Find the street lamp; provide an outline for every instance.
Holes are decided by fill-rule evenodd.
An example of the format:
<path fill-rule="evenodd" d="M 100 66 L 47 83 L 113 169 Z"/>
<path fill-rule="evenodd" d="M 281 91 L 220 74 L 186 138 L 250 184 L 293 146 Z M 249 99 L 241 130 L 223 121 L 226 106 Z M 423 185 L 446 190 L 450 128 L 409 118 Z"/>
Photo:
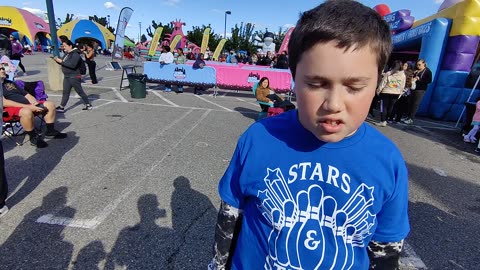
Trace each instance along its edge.
<path fill-rule="evenodd" d="M 226 27 L 227 23 L 227 15 L 231 15 L 231 11 L 225 11 L 225 21 L 224 36 L 225 40 L 226 38 L 226 29 L 227 25 Z"/>
<path fill-rule="evenodd" d="M 107 15 L 107 29 L 110 25 L 110 15 Z"/>

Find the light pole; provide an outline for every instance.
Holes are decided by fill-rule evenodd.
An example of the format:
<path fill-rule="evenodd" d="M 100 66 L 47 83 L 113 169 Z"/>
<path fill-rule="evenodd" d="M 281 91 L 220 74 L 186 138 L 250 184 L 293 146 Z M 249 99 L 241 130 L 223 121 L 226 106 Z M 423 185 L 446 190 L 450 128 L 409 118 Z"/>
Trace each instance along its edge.
<path fill-rule="evenodd" d="M 141 42 L 141 22 L 139 22 L 139 31 L 140 29 L 139 33 L 139 37 L 138 41 Z"/>
<path fill-rule="evenodd" d="M 227 15 L 231 15 L 231 11 L 225 11 L 225 21 L 224 36 L 225 40 L 226 38 L 226 34 L 227 20 Z"/>
<path fill-rule="evenodd" d="M 110 27 L 110 15 L 107 15 L 107 28 Z"/>

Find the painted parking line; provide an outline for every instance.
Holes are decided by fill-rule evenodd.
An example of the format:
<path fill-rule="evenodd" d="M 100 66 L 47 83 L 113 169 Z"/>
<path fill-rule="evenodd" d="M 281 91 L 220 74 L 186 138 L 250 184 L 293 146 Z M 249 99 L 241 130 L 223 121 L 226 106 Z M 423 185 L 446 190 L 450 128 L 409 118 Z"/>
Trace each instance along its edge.
<path fill-rule="evenodd" d="M 35 222 L 40 223 L 70 227 L 74 227 L 88 229 L 94 229 L 104 221 L 118 206 L 122 202 L 129 197 L 132 192 L 145 181 L 149 175 L 151 175 L 172 152 L 183 142 L 185 138 L 189 137 L 191 133 L 208 115 L 213 110 L 206 110 L 203 114 L 182 136 L 176 143 L 171 146 L 169 150 L 164 153 L 164 155 L 149 168 L 142 177 L 135 185 L 128 187 L 121 193 L 121 195 L 111 202 L 97 215 L 92 219 L 74 219 L 67 217 L 56 216 L 53 214 L 47 214 L 40 217 Z M 182 120 L 194 110 L 190 110 L 181 116 L 137 147 L 124 158 L 114 164 L 108 169 L 97 179 L 100 180 L 107 176 L 108 174 L 117 170 L 132 159 L 160 136 Z M 75 195 L 65 207 L 71 206 L 72 202 L 80 199 L 80 195 L 84 195 L 89 190 L 85 189 Z M 64 207 L 54 210 L 56 214 Z"/>
<path fill-rule="evenodd" d="M 167 103 L 175 107 L 179 107 L 180 106 L 162 96 L 158 91 L 152 90 L 146 90 L 151 93 L 152 93 Z"/>
<path fill-rule="evenodd" d="M 114 87 L 111 87 L 112 90 L 119 99 L 123 102 L 128 103 L 128 100 L 124 98 L 122 94 Z"/>
<path fill-rule="evenodd" d="M 204 98 L 199 96 L 200 95 L 196 95 L 194 96 L 208 103 L 212 104 L 225 110 L 231 112 L 235 111 L 233 110 L 232 110 L 226 107 L 220 105 L 214 102 L 208 100 Z"/>
<path fill-rule="evenodd" d="M 235 98 L 240 101 L 245 102 L 252 105 L 257 107 L 259 104 L 247 101 L 241 98 Z"/>

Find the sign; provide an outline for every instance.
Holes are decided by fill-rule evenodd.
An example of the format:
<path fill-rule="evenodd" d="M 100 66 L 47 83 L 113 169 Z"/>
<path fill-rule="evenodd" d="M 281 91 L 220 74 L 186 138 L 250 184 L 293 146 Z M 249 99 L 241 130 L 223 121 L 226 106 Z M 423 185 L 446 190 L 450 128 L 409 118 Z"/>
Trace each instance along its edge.
<path fill-rule="evenodd" d="M 411 14 L 410 10 L 403 9 L 386 15 L 384 17 L 385 21 L 389 24 L 391 31 L 397 33 L 411 28 L 414 22 L 415 18 L 409 15 Z"/>
<path fill-rule="evenodd" d="M 124 7 L 121 11 L 119 17 L 116 30 L 114 46 L 114 50 L 112 54 L 112 59 L 114 58 L 123 59 L 123 53 L 124 41 L 125 31 L 131 16 L 134 10 L 128 7 Z"/>
<path fill-rule="evenodd" d="M 395 35 L 392 37 L 393 43 L 395 45 L 402 42 L 418 38 L 430 32 L 432 27 L 432 21 L 429 22 L 414 28 Z"/>

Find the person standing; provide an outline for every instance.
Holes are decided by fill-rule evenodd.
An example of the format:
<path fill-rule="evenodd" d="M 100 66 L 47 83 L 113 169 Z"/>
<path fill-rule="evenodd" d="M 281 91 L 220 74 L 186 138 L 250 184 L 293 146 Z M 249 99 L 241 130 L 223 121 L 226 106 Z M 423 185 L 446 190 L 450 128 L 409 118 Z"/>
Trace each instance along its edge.
<path fill-rule="evenodd" d="M 7 206 L 6 205 L 6 200 L 8 193 L 8 184 L 7 182 L 5 170 L 4 153 L 2 141 L 0 139 L 0 218 L 6 214 L 9 210 Z M 3 86 L 4 85 L 0 84 L 0 96 L 4 97 L 3 96 Z M 2 113 L 3 111 L 3 99 L 0 99 L 0 108 L 2 108 Z M 3 118 L 4 117 L 0 118 L 0 125 L 4 126 L 3 125 Z"/>
<path fill-rule="evenodd" d="M 375 124 L 383 127 L 387 126 L 387 121 L 392 122 L 394 116 L 392 112 L 395 103 L 404 92 L 405 88 L 406 81 L 406 77 L 405 73 L 402 68 L 402 63 L 400 60 L 396 60 L 393 65 L 392 70 L 384 74 L 382 80 L 381 85 L 379 91 L 379 97 L 381 101 L 382 110 L 380 115 L 381 117 L 381 121 Z"/>
<path fill-rule="evenodd" d="M 26 71 L 25 68 L 22 63 L 21 59 L 23 56 L 23 47 L 21 43 L 12 35 L 10 35 L 10 39 L 12 47 L 11 56 L 11 60 L 19 60 L 18 67 L 20 67 L 25 75 L 26 75 Z"/>
<path fill-rule="evenodd" d="M 159 61 L 161 65 L 163 65 L 170 64 L 174 62 L 174 57 L 169 46 L 166 45 L 162 47 L 162 52 L 159 58 Z M 169 84 L 165 84 L 165 87 L 164 92 L 171 92 L 171 85 Z"/>
<path fill-rule="evenodd" d="M 65 54 L 63 58 L 55 57 L 54 58 L 55 61 L 62 66 L 62 73 L 64 74 L 63 87 L 62 99 L 60 105 L 56 109 L 56 111 L 62 113 L 65 111 L 65 107 L 68 102 L 72 86 L 77 93 L 82 99 L 84 103 L 84 107 L 83 110 L 91 110 L 92 106 L 88 98 L 81 85 L 81 76 L 80 72 L 81 58 L 80 53 L 77 48 L 73 48 L 73 44 L 70 40 L 66 40 L 62 42 L 62 47 L 64 48 Z"/>
<path fill-rule="evenodd" d="M 196 60 L 192 66 L 192 67 L 194 70 L 199 69 L 203 69 L 205 65 L 204 57 L 203 53 L 199 53 Z M 204 88 L 200 86 L 195 86 L 194 89 L 194 94 L 197 95 L 202 95 L 204 90 Z"/>
<path fill-rule="evenodd" d="M 96 63 L 94 60 L 95 56 L 95 52 L 92 43 L 91 45 L 90 43 L 86 45 L 86 51 L 85 53 L 86 59 L 85 61 L 88 67 L 89 75 L 91 79 L 91 83 L 93 84 L 97 84 L 98 83 L 96 75 Z"/>
<path fill-rule="evenodd" d="M 177 51 L 178 55 L 175 61 L 176 64 L 185 64 L 187 60 L 182 48 L 177 48 Z M 177 89 L 177 93 L 183 93 L 183 85 L 178 85 Z"/>
<path fill-rule="evenodd" d="M 423 59 L 419 59 L 416 64 L 417 69 L 414 73 L 413 83 L 415 84 L 415 87 L 412 86 L 412 97 L 410 105 L 408 114 L 408 118 L 402 121 L 403 123 L 408 124 L 413 124 L 413 121 L 428 86 L 432 81 L 432 74 L 431 70 L 427 67 L 427 63 Z"/>

